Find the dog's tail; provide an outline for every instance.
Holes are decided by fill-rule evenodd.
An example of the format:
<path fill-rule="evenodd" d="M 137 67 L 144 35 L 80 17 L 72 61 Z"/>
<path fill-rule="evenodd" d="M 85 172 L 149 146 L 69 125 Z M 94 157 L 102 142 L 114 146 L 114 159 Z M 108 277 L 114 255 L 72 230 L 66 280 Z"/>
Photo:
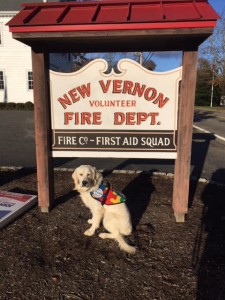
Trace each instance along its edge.
<path fill-rule="evenodd" d="M 118 242 L 119 246 L 121 249 L 122 250 L 128 253 L 133 254 L 134 254 L 136 250 L 135 247 L 131 246 L 125 241 L 124 237 L 120 234 L 118 234 L 115 238 L 116 241 Z"/>

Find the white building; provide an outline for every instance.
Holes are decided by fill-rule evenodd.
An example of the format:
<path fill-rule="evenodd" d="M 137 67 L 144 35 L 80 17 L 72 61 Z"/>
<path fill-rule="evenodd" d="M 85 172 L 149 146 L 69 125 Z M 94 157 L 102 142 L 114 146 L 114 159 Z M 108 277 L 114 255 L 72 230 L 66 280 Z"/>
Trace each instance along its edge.
<path fill-rule="evenodd" d="M 43 1 L 41 0 L 15 0 L 11 1 L 7 0 L 0 0 L 0 102 L 9 103 L 7 102 L 24 103 L 29 101 L 33 102 L 33 86 L 32 75 L 31 48 L 13 39 L 8 27 L 6 24 L 22 8 L 21 3 L 35 3 Z M 51 68 L 55 70 L 63 70 L 68 72 L 72 71 L 72 61 L 70 55 L 66 54 L 52 54 L 50 57 Z M 48 0 L 48 2 L 62 2 L 55 0 Z"/>

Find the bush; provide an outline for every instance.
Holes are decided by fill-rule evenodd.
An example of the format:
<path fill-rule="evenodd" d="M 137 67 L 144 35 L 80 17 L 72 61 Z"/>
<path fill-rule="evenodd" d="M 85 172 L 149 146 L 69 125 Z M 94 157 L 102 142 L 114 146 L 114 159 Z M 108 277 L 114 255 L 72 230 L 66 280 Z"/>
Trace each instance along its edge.
<path fill-rule="evenodd" d="M 34 105 L 33 103 L 29 101 L 30 102 L 22 103 L 18 103 L 10 102 L 8 103 L 0 102 L 0 110 L 23 110 L 32 111 L 34 109 Z"/>
<path fill-rule="evenodd" d="M 0 110 L 5 110 L 6 108 L 6 103 L 2 103 L 1 101 L 0 106 Z"/>
<path fill-rule="evenodd" d="M 30 102 L 27 102 L 24 104 L 25 110 L 29 110 L 29 111 L 34 109 L 34 104 L 33 103 L 29 101 Z"/>
<path fill-rule="evenodd" d="M 25 108 L 25 107 L 24 103 L 16 103 L 16 110 L 24 110 Z"/>
<path fill-rule="evenodd" d="M 6 103 L 6 110 L 15 110 L 16 108 L 16 103 L 12 102 L 8 102 L 10 103 Z"/>

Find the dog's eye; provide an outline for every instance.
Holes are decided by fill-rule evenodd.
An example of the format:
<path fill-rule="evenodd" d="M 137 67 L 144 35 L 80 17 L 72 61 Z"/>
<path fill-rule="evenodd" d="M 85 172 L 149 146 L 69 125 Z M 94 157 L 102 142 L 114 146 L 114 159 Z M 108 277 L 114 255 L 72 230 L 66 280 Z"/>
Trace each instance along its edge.
<path fill-rule="evenodd" d="M 87 176 L 90 177 L 91 175 L 91 173 L 88 173 Z"/>
<path fill-rule="evenodd" d="M 83 173 L 78 174 L 81 176 L 83 176 Z"/>

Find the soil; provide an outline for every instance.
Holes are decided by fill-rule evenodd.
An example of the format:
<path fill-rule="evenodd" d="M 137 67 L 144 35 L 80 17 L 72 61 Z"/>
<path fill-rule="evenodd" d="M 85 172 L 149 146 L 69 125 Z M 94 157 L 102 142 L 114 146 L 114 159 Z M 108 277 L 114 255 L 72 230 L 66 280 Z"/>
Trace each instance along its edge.
<path fill-rule="evenodd" d="M 176 224 L 171 205 L 173 179 L 167 176 L 157 176 L 146 173 L 134 174 L 123 174 L 109 173 L 104 175 L 114 187 L 124 193 L 127 197 L 127 204 L 130 210 L 134 229 L 132 235 L 127 238 L 128 242 L 137 248 L 135 255 L 123 253 L 114 240 L 101 240 L 97 234 L 92 237 L 86 237 L 83 233 L 88 227 L 89 211 L 82 204 L 78 194 L 72 191 L 73 185 L 70 171 L 55 171 L 55 199 L 54 207 L 49 214 L 40 213 L 39 207 L 32 208 L 0 232 L 0 299 L 35 300 L 53 299 L 60 300 L 74 299 L 79 300 L 119 300 L 190 299 L 198 299 L 221 300 L 225 298 L 225 187 L 213 184 L 199 183 L 191 180 L 190 205 L 189 211 L 185 223 Z M 36 174 L 34 170 L 21 170 L 17 171 L 0 171 L 1 190 L 35 194 L 36 190 Z M 100 227 L 99 232 L 105 230 Z"/>

